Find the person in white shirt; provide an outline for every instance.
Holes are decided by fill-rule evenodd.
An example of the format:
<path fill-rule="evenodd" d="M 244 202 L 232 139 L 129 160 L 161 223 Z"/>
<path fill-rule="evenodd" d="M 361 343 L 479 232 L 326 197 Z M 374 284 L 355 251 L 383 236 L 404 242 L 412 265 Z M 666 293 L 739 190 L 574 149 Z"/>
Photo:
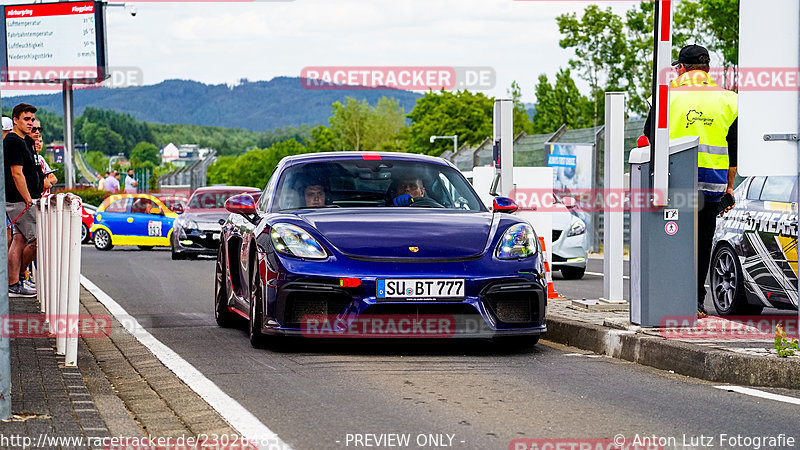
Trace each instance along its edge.
<path fill-rule="evenodd" d="M 125 193 L 137 193 L 138 182 L 134 179 L 134 171 L 131 169 L 129 169 L 125 180 Z"/>

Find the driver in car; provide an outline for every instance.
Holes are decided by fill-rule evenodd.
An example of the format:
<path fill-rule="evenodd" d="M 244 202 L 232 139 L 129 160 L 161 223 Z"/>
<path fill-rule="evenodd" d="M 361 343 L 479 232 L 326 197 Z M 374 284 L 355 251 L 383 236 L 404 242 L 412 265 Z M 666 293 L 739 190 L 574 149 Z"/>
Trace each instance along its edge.
<path fill-rule="evenodd" d="M 425 189 L 420 178 L 415 176 L 412 176 L 399 180 L 397 187 L 397 194 L 393 201 L 393 206 L 408 206 L 414 203 L 415 198 L 425 197 Z"/>

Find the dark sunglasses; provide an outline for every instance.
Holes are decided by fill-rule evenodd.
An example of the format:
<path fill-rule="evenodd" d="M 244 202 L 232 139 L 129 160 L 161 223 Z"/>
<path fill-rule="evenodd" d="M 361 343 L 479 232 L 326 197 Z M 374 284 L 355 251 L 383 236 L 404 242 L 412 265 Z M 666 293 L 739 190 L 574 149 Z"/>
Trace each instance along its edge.
<path fill-rule="evenodd" d="M 43 127 L 32 127 L 31 132 L 41 132 L 43 131 Z"/>

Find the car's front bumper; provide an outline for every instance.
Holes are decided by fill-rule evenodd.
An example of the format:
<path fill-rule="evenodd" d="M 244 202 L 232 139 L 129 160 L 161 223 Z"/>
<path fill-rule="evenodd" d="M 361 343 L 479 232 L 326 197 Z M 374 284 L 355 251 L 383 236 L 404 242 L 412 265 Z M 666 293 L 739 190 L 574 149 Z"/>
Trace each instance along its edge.
<path fill-rule="evenodd" d="M 584 246 L 586 235 L 583 234 L 574 236 L 560 235 L 558 239 L 553 241 L 552 250 L 552 260 L 553 270 L 558 270 L 563 267 L 585 268 L 588 254 Z"/>
<path fill-rule="evenodd" d="M 307 337 L 458 338 L 481 338 L 505 336 L 538 335 L 546 331 L 547 294 L 543 278 L 532 262 L 504 262 L 488 264 L 484 260 L 424 264 L 412 263 L 349 261 L 346 270 L 334 263 L 272 259 L 271 268 L 265 268 L 262 273 L 275 275 L 266 280 L 267 318 L 262 329 L 265 334 L 302 335 Z M 407 279 L 410 278 L 465 279 L 465 296 L 456 300 L 440 299 L 401 300 L 377 299 L 377 279 Z M 447 324 L 446 329 L 437 328 L 432 334 L 426 332 L 409 334 L 392 328 L 404 320 L 431 320 Z M 326 328 L 321 335 L 308 325 L 321 318 L 340 326 L 336 329 Z M 340 278 L 358 278 L 361 284 L 357 287 L 340 287 Z"/>
<path fill-rule="evenodd" d="M 212 230 L 188 230 L 181 228 L 176 228 L 173 232 L 173 239 L 172 246 L 176 253 L 187 254 L 210 255 L 216 255 L 219 248 L 220 238 L 220 232 Z"/>

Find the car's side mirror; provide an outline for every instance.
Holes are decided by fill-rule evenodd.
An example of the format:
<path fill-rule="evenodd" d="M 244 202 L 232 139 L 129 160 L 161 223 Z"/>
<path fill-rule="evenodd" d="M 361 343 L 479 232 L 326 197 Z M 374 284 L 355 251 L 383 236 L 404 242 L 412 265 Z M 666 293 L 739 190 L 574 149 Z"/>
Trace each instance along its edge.
<path fill-rule="evenodd" d="M 518 210 L 518 206 L 514 200 L 510 198 L 506 197 L 495 197 L 493 200 L 493 212 L 506 213 L 513 213 Z"/>
<path fill-rule="evenodd" d="M 240 195 L 233 196 L 226 200 L 225 205 L 226 210 L 232 213 L 247 216 L 255 214 L 256 210 L 256 202 L 250 194 L 238 194 Z"/>
<path fill-rule="evenodd" d="M 154 215 L 162 215 L 162 211 L 161 208 L 157 207 L 154 207 L 149 210 L 149 214 Z"/>

